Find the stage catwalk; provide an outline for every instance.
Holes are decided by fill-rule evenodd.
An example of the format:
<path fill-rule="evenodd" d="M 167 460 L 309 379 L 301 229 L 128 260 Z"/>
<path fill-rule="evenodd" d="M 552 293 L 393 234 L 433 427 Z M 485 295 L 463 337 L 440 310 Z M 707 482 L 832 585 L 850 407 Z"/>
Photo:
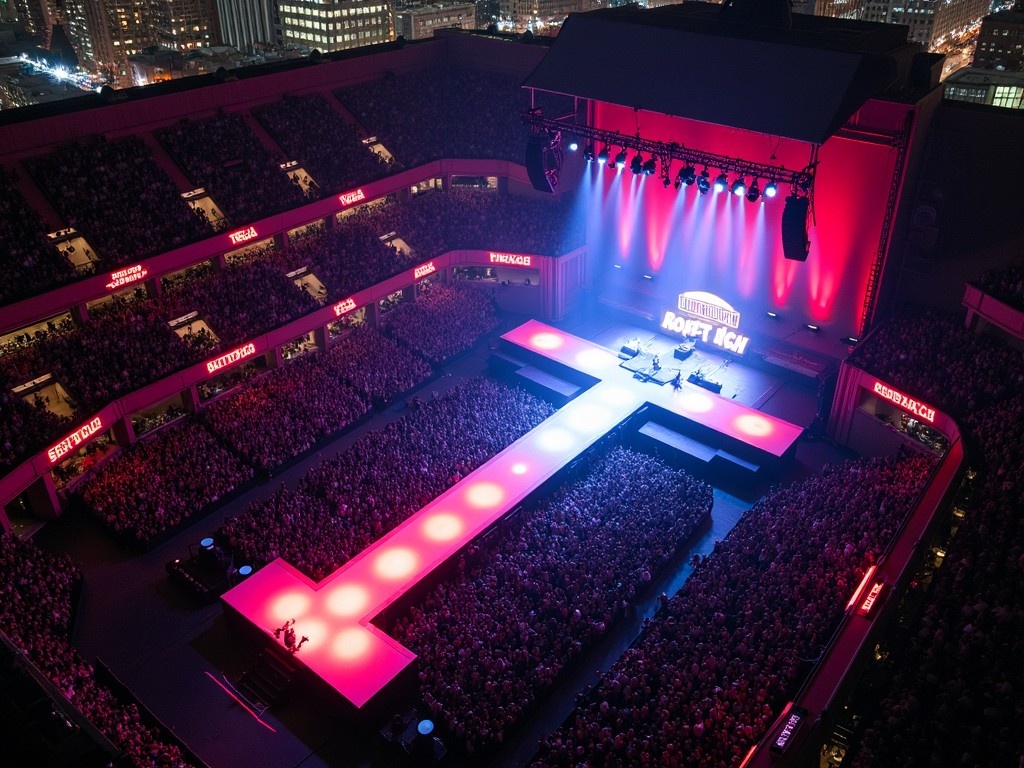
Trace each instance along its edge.
<path fill-rule="evenodd" d="M 236 613 L 263 632 L 268 643 L 275 643 L 274 630 L 293 620 L 297 637 L 308 638 L 294 657 L 357 707 L 363 706 L 416 657 L 371 623 L 374 617 L 435 568 L 525 499 L 534 489 L 570 463 L 596 441 L 646 403 L 652 403 L 779 460 L 793 452 L 801 428 L 688 385 L 679 388 L 654 386 L 633 380 L 631 371 L 619 367 L 620 358 L 610 350 L 535 321 L 529 321 L 501 337 L 527 354 L 536 355 L 599 380 L 540 425 L 458 483 L 320 583 L 314 583 L 279 558 L 224 595 L 225 610 Z"/>

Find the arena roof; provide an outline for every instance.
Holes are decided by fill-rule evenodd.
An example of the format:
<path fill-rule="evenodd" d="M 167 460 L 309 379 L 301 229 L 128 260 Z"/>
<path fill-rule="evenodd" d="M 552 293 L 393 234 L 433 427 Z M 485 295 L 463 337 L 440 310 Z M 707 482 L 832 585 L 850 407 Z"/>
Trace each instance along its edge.
<path fill-rule="evenodd" d="M 524 86 L 821 144 L 871 97 L 881 95 L 897 76 L 891 52 L 908 46 L 904 26 L 840 20 L 793 14 L 790 28 L 740 23 L 722 18 L 721 6 L 695 2 L 647 10 L 631 6 L 570 15 L 547 55 L 525 82 Z"/>

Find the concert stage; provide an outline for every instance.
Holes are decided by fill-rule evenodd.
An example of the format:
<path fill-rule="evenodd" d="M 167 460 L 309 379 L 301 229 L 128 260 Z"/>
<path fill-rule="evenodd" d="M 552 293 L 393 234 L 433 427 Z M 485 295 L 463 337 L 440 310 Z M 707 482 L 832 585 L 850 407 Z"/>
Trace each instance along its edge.
<path fill-rule="evenodd" d="M 414 585 L 524 500 L 531 492 L 648 402 L 690 420 L 731 443 L 740 443 L 767 460 L 782 461 L 793 453 L 802 428 L 685 384 L 679 390 L 635 381 L 631 372 L 619 367 L 620 357 L 608 349 L 532 320 L 502 336 L 503 343 L 516 349 L 516 357 L 527 356 L 528 363 L 570 369 L 598 380 L 535 429 L 528 433 L 322 581 L 317 585 L 279 558 L 222 596 L 226 612 L 237 614 L 260 630 L 268 644 L 277 642 L 273 630 L 294 619 L 296 636 L 309 638 L 294 657 L 357 707 L 361 707 L 415 659 L 414 654 L 371 624 L 373 619 Z"/>

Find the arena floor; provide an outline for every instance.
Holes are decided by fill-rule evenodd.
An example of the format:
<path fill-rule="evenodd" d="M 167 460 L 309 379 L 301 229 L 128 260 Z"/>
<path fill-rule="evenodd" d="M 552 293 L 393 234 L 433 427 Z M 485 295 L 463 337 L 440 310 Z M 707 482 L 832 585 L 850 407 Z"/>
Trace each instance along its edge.
<path fill-rule="evenodd" d="M 226 694 L 216 681 L 236 679 L 252 663 L 252 653 L 229 632 L 219 603 L 202 607 L 168 580 L 165 563 L 188 555 L 189 545 L 217 530 L 221 520 L 245 508 L 252 500 L 269 494 L 281 483 L 293 484 L 313 465 L 349 446 L 358 436 L 404 414 L 404 401 L 386 411 L 167 541 L 145 554 L 129 553 L 116 544 L 90 520 L 72 514 L 38 532 L 35 540 L 44 548 L 67 553 L 83 565 L 85 588 L 73 642 L 87 658 L 100 660 L 211 768 L 351 766 L 369 765 L 376 750 L 376 728 L 385 723 L 357 716 L 350 706 L 316 689 L 297 691 L 265 713 L 262 725 Z M 496 766 L 523 766 L 534 753 L 538 738 L 558 725 L 573 708 L 576 692 L 596 681 L 596 670 L 606 669 L 638 635 L 644 620 L 656 611 L 658 594 L 675 592 L 689 575 L 692 553 L 707 554 L 767 487 L 760 487 L 716 487 L 711 526 L 704 528 L 690 551 L 680 556 L 624 621 L 576 667 L 529 723 L 490 764 Z M 713 371 L 723 386 L 722 395 L 798 425 L 807 426 L 816 412 L 816 383 L 798 374 L 771 372 L 699 351 L 700 358 L 689 361 Z M 664 359 L 671 359 L 675 341 L 640 330 L 604 309 L 561 324 L 566 330 L 615 350 L 637 335 Z M 777 481 L 788 482 L 815 472 L 824 464 L 850 457 L 850 452 L 824 441 L 800 440 L 794 461 Z M 485 372 L 490 347 L 483 343 L 419 392 L 421 397 Z M 509 319 L 495 336 L 522 322 L 522 318 Z M 399 691 L 393 712 L 403 706 Z"/>

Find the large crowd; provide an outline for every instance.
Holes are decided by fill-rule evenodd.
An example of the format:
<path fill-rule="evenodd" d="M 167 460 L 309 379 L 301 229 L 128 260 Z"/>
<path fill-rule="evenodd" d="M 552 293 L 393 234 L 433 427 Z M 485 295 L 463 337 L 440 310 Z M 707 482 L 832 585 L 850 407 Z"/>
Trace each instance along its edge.
<path fill-rule="evenodd" d="M 376 136 L 405 168 L 441 158 L 492 158 L 522 162 L 528 134 L 522 115 L 532 106 L 541 106 L 548 115 L 562 117 L 573 113 L 573 99 L 540 92 L 534 93 L 535 103 L 531 105 L 529 92 L 522 88 L 520 78 L 491 71 L 475 70 L 450 65 L 404 74 L 387 73 L 382 79 L 351 86 L 336 92 L 336 96 L 367 132 Z"/>
<path fill-rule="evenodd" d="M 765 733 L 838 626 L 847 600 L 869 567 L 883 554 L 929 478 L 933 460 L 920 455 L 906 458 L 863 459 L 829 467 L 805 481 L 774 490 L 755 504 L 695 570 L 683 587 L 646 626 L 640 638 L 607 672 L 566 723 L 543 741 L 533 765 L 540 766 L 735 766 Z"/>
<path fill-rule="evenodd" d="M 550 415 L 553 409 L 546 403 L 522 391 L 479 378 L 419 404 L 402 418 L 357 440 L 341 454 L 315 467 L 292 489 L 283 486 L 267 499 L 252 504 L 248 511 L 225 522 L 218 535 L 228 549 L 237 554 L 236 561 L 262 566 L 279 556 L 318 582 L 423 506 Z"/>
<path fill-rule="evenodd" d="M 194 267 L 164 282 L 165 289 L 156 304 L 166 321 L 178 318 L 194 311 L 198 312 L 225 348 L 250 340 L 318 308 L 317 300 L 289 278 L 285 267 L 276 256 L 281 252 L 269 249 L 248 259 L 230 263 L 217 273 L 209 263 Z"/>
<path fill-rule="evenodd" d="M 128 764 L 140 768 L 186 768 L 190 765 L 180 748 L 161 731 L 144 723 L 136 704 L 121 702 L 112 692 L 97 681 L 93 666 L 80 655 L 70 642 L 74 592 L 82 579 L 81 572 L 70 559 L 43 552 L 30 541 L 21 541 L 10 535 L 0 533 L 0 629 L 48 679 L 50 683 L 121 751 Z M 20 760 L 8 743 L 5 747 L 5 759 Z M 40 753 L 35 759 L 46 759 Z"/>
<path fill-rule="evenodd" d="M 181 425 L 172 425 L 110 459 L 96 473 L 85 479 L 77 490 L 88 510 L 106 526 L 127 541 L 146 543 L 177 527 L 249 480 L 253 475 L 252 469 L 218 443 L 208 431 L 195 421 L 188 421 Z"/>
<path fill-rule="evenodd" d="M 25 165 L 69 227 L 83 234 L 104 264 L 123 265 L 211 235 L 213 230 L 187 204 L 166 174 L 156 163 L 148 146 L 136 135 L 108 142 L 103 136 L 89 141 L 69 144 L 45 156 L 26 160 Z"/>
<path fill-rule="evenodd" d="M 321 93 L 298 96 L 286 95 L 283 100 L 256 109 L 252 112 L 290 158 L 299 162 L 325 193 L 343 191 L 382 177 L 390 171 L 391 163 L 364 145 L 358 132 Z"/>
<path fill-rule="evenodd" d="M 988 270 L 974 283 L 986 293 L 1020 311 L 1024 311 L 1024 267 L 1018 266 L 1012 266 L 1007 268 Z"/>
<path fill-rule="evenodd" d="M 485 293 L 461 286 L 448 287 L 439 283 L 423 284 L 416 301 L 404 302 L 386 316 L 386 331 L 406 346 L 415 350 L 432 363 L 438 364 L 468 349 L 482 336 L 495 328 L 498 323 L 493 302 Z"/>
<path fill-rule="evenodd" d="M 204 188 L 214 202 L 226 213 L 233 224 L 239 226 L 306 203 L 305 194 L 280 167 L 280 159 L 275 159 L 241 114 L 222 112 L 214 116 L 199 120 L 184 120 L 172 126 L 156 131 L 157 138 L 196 185 Z"/>
<path fill-rule="evenodd" d="M 46 238 L 42 221 L 37 213 L 26 202 L 15 186 L 14 180 L 6 170 L 0 168 L 0 242 L 4 243 L 6 253 L 0 260 L 0 306 L 28 297 L 75 279 L 76 273 L 70 262 L 59 254 L 55 245 Z"/>
<path fill-rule="evenodd" d="M 868 338 L 853 351 L 848 361 L 888 383 L 900 388 L 908 394 L 954 415 L 966 414 L 1024 391 L 1024 353 L 989 335 L 975 333 L 965 327 L 962 316 L 934 310 L 919 310 L 894 316 L 874 329 Z"/>
<path fill-rule="evenodd" d="M 397 621 L 393 636 L 418 654 L 420 691 L 431 714 L 446 726 L 458 746 L 475 755 L 500 742 L 513 732 L 559 679 L 562 671 L 608 633 L 614 621 L 629 609 L 671 557 L 709 516 L 713 500 L 712 487 L 647 455 L 617 447 L 589 458 L 584 471 L 503 528 L 501 535 L 468 550 L 454 579 L 444 582 Z"/>

